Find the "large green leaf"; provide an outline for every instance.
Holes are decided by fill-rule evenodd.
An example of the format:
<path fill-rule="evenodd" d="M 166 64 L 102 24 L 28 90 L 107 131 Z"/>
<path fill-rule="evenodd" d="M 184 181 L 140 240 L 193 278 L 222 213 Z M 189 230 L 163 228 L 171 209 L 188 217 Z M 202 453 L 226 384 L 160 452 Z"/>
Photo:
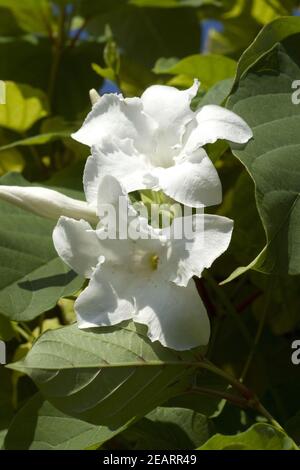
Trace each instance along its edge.
<path fill-rule="evenodd" d="M 72 294 L 81 287 L 83 281 L 61 261 L 54 249 L 52 239 L 52 231 L 56 223 L 18 208 L 8 203 L 0 202 L 0 209 L 1 224 L 0 231 L 0 255 L 1 259 L 0 272 L 0 312 L 11 319 L 16 320 L 30 320 L 46 310 L 54 307 L 58 299 L 63 296 Z M 0 178 L 0 184 L 25 185 L 30 184 L 18 174 L 11 174 Z"/>
<path fill-rule="evenodd" d="M 200 81 L 202 86 L 207 89 L 219 82 L 219 81 L 234 77 L 236 70 L 236 62 L 233 60 L 224 56 L 209 54 L 211 55 L 202 55 L 198 54 L 196 55 L 189 56 L 175 63 L 170 65 L 170 60 L 161 58 L 157 62 L 154 68 L 154 72 L 158 74 L 164 74 L 179 75 L 179 78 L 182 84 L 186 84 L 188 86 L 193 79 L 197 77 Z"/>
<path fill-rule="evenodd" d="M 187 386 L 186 381 L 187 377 L 198 363 L 192 351 L 180 353 L 165 348 L 158 343 L 151 343 L 147 337 L 144 327 L 138 327 L 131 322 L 118 327 L 107 327 L 88 330 L 81 330 L 75 325 L 47 332 L 38 339 L 24 360 L 9 365 L 10 368 L 26 373 L 33 379 L 45 397 L 56 407 L 64 412 L 93 423 L 109 426 L 118 427 L 146 414 L 171 396 L 180 392 Z"/>
<path fill-rule="evenodd" d="M 248 266 L 240 269 L 232 275 L 230 279 L 250 268 L 253 268 L 267 273 L 282 274 L 300 274 L 300 246 L 299 242 L 300 230 L 300 160 L 299 156 L 300 148 L 300 107 L 292 103 L 292 84 L 296 77 L 300 75 L 300 61 L 297 44 L 300 38 L 299 34 L 276 45 L 247 71 L 238 83 L 234 93 L 229 100 L 228 107 L 245 119 L 252 129 L 255 137 L 242 149 L 233 148 L 233 152 L 243 163 L 254 180 L 256 191 L 256 201 L 259 213 L 263 223 L 267 239 L 266 246 L 256 259 Z"/>
<path fill-rule="evenodd" d="M 136 425 L 130 427 L 128 431 L 124 433 L 137 441 L 136 448 L 141 449 L 161 449 L 165 450 L 170 449 L 193 449 L 199 446 L 208 440 L 212 433 L 213 426 L 211 421 L 205 416 L 189 409 L 174 407 L 158 407 L 141 420 Z"/>
<path fill-rule="evenodd" d="M 122 431 L 122 428 L 118 429 L 110 429 L 104 426 L 97 426 L 80 420 L 67 415 L 58 410 L 48 402 L 38 393 L 30 399 L 20 411 L 15 416 L 10 425 L 5 439 L 4 450 L 82 450 L 91 447 L 98 447 L 106 441 Z"/>
<path fill-rule="evenodd" d="M 296 17 L 284 17 L 282 18 L 278 18 L 265 26 L 258 35 L 254 41 L 244 53 L 239 60 L 236 78 L 237 82 L 244 73 L 264 55 L 270 51 L 276 43 L 281 41 L 292 35 L 300 32 L 300 18 Z"/>
<path fill-rule="evenodd" d="M 279 431 L 269 424 L 261 424 L 254 424 L 251 428 L 244 432 L 233 436 L 228 436 L 217 434 L 210 438 L 199 450 L 296 450 L 298 449 L 294 441 L 283 432 Z"/>
<path fill-rule="evenodd" d="M 5 105 L 0 106 L 0 126 L 13 130 L 22 134 L 32 127 L 35 122 L 47 115 L 49 110 L 46 96 L 43 92 L 28 85 L 23 85 L 7 81 L 5 84 L 6 88 L 6 101 Z"/>

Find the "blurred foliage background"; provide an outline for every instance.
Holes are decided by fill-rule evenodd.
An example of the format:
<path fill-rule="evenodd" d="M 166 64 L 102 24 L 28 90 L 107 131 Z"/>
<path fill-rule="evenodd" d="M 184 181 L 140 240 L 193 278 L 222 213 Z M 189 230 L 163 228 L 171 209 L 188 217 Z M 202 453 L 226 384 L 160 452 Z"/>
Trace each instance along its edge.
<path fill-rule="evenodd" d="M 197 77 L 202 84 L 193 107 L 209 103 L 223 104 L 232 87 L 238 60 L 264 26 L 280 16 L 299 15 L 299 1 L 293 0 L 61 0 L 0 0 L 0 79 L 6 81 L 6 105 L 0 105 L 0 173 L 5 183 L 24 184 L 24 180 L 59 188 L 66 193 L 82 199 L 82 172 L 89 150 L 71 139 L 70 134 L 79 127 L 90 107 L 89 90 L 93 88 L 101 93 L 121 91 L 125 96 L 139 96 L 147 86 L 157 83 L 185 88 Z M 253 182 L 241 163 L 233 155 L 227 144 L 217 143 L 206 148 L 220 174 L 224 190 L 223 205 L 210 209 L 234 219 L 236 228 L 230 249 L 213 267 L 213 277 L 200 281 L 198 286 L 211 317 L 213 332 L 208 354 L 213 361 L 238 378 L 243 371 L 247 385 L 255 391 L 296 441 L 300 442 L 299 394 L 300 390 L 299 370 L 291 362 L 291 342 L 300 336 L 299 278 L 286 276 L 272 279 L 272 293 L 259 343 L 253 346 L 258 320 L 262 314 L 270 283 L 265 275 L 256 271 L 250 271 L 219 290 L 215 283 L 224 280 L 237 266 L 249 263 L 264 246 L 265 236 L 255 203 Z M 185 428 L 178 429 L 182 416 L 172 417 L 175 434 L 165 430 L 166 411 L 159 409 L 105 444 L 107 448 L 195 447 L 217 432 L 232 434 L 245 430 L 256 421 L 255 413 L 247 413 L 228 403 L 210 400 L 202 402 L 193 396 L 183 396 L 168 403 L 176 407 L 185 407 L 199 414 L 196 434 L 191 432 L 192 415 L 185 415 Z M 14 314 L 9 314 L 8 298 L 8 294 L 6 282 L 0 281 L 0 337 L 8 343 L 8 361 L 23 358 L 39 334 L 47 329 L 69 324 L 74 320 L 72 292 L 80 287 L 80 281 L 71 279 L 64 292 L 54 293 L 49 301 L 15 309 Z M 22 373 L 0 368 L 0 443 L 11 425 L 7 448 L 32 446 L 17 432 L 18 423 L 27 423 L 33 436 L 32 427 L 40 411 L 56 415 L 48 403 L 43 401 L 32 381 Z M 235 308 L 233 313 L 223 295 L 224 291 Z M 33 230 L 29 218 L 26 230 L 28 234 Z M 62 449 L 67 437 L 62 437 L 60 445 Z M 46 238 L 41 227 L 38 236 Z M 44 229 L 51 233 L 51 224 Z M 16 421 L 9 425 L 16 414 Z M 25 403 L 24 411 L 19 411 Z"/>

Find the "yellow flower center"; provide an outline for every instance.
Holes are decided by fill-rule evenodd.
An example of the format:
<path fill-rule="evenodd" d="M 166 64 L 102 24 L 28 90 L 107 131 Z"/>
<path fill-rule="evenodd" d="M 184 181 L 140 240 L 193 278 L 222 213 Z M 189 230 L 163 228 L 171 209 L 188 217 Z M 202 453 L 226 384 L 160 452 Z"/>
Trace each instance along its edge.
<path fill-rule="evenodd" d="M 159 261 L 159 256 L 156 254 L 152 254 L 150 257 L 150 264 L 153 271 L 157 270 Z"/>

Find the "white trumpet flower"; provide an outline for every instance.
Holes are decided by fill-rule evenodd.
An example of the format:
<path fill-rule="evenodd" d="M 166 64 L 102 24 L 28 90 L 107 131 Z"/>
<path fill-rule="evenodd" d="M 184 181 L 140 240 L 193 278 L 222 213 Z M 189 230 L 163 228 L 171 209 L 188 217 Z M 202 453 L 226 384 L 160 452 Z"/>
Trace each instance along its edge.
<path fill-rule="evenodd" d="M 120 180 L 128 192 L 144 189 L 161 190 L 177 201 L 191 207 L 209 206 L 220 203 L 222 198 L 222 189 L 218 175 L 203 146 L 221 139 L 240 144 L 246 143 L 252 136 L 252 132 L 248 125 L 234 113 L 217 105 L 207 105 L 194 112 L 190 108 L 191 101 L 197 92 L 199 84 L 196 79 L 192 87 L 183 91 L 168 86 L 154 85 L 145 90 L 140 98 L 125 98 L 121 95 L 107 94 L 100 98 L 92 92 L 93 107 L 82 126 L 72 137 L 78 141 L 91 146 L 91 154 L 86 165 L 84 175 L 84 184 L 87 200 L 92 205 L 96 206 L 98 182 L 100 177 L 106 174 L 111 174 Z"/>
<path fill-rule="evenodd" d="M 183 223 L 181 218 L 175 218 L 172 227 L 161 229 L 155 229 L 145 223 L 129 204 L 131 222 L 135 216 L 136 225 L 149 233 L 149 239 L 103 239 L 102 233 L 106 228 L 99 225 L 95 231 L 84 219 L 79 221 L 65 217 L 60 218 L 53 234 L 53 239 L 56 250 L 65 263 L 78 273 L 90 279 L 89 285 L 80 295 L 75 303 L 75 310 L 80 328 L 114 325 L 129 319 L 147 325 L 149 338 L 175 350 L 183 350 L 207 344 L 210 336 L 210 326 L 205 307 L 200 298 L 192 277 L 198 275 L 228 248 L 231 236 L 233 224 L 231 220 L 220 216 L 200 214 L 193 216 L 196 222 L 200 217 L 205 232 L 195 232 L 193 239 L 175 239 L 173 235 L 177 224 Z M 97 214 L 101 209 L 101 205 L 108 202 L 117 208 L 120 197 L 126 197 L 125 191 L 114 177 L 108 175 L 99 180 L 98 191 Z"/>

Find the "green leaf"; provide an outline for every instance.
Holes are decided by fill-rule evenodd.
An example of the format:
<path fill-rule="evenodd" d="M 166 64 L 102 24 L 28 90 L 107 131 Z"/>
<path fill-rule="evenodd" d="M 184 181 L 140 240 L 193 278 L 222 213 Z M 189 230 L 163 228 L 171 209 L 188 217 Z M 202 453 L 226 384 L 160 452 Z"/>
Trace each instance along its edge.
<path fill-rule="evenodd" d="M 261 24 L 254 18 L 252 13 L 254 0 L 228 0 L 225 2 L 220 2 L 220 8 L 215 10 L 215 16 L 223 25 L 223 31 L 219 32 L 213 28 L 209 31 L 207 40 L 206 41 L 206 50 L 209 52 L 220 54 L 236 58 L 238 58 L 251 43 L 261 28 Z M 262 3 L 265 0 L 258 0 Z"/>
<path fill-rule="evenodd" d="M 240 175 L 235 185 L 232 190 L 231 201 L 231 207 L 228 215 L 234 220 L 234 229 L 232 239 L 229 250 L 232 256 L 240 263 L 249 263 L 261 250 L 265 244 L 266 239 L 260 218 L 257 209 L 255 201 L 255 189 L 253 181 L 247 172 L 243 171 Z"/>
<path fill-rule="evenodd" d="M 0 202 L 0 209 L 1 224 L 0 231 L 0 256 L 1 260 L 0 271 L 0 297 L 1 313 L 13 320 L 31 320 L 41 313 L 54 307 L 60 297 L 73 294 L 81 287 L 83 280 L 67 267 L 60 259 L 54 249 L 52 239 L 52 231 L 56 223 L 18 208 L 8 203 Z M 30 184 L 19 175 L 13 173 L 0 178 L 0 184 L 25 186 Z"/>
<path fill-rule="evenodd" d="M 7 429 L 4 429 L 0 430 L 0 450 L 3 450 L 3 447 L 5 438 L 7 431 Z"/>
<path fill-rule="evenodd" d="M 245 166 L 253 179 L 255 184 L 257 206 L 266 234 L 267 241 L 265 247 L 253 262 L 233 274 L 230 279 L 251 268 L 267 273 L 280 274 L 300 274 L 300 246 L 298 241 L 300 230 L 300 181 L 299 177 L 300 169 L 299 153 L 300 149 L 299 129 L 300 123 L 300 107 L 292 103 L 292 84 L 294 80 L 300 73 L 300 62 L 297 53 L 297 44 L 300 34 L 274 46 L 272 50 L 253 66 L 248 71 L 239 82 L 228 103 L 228 107 L 245 119 L 252 129 L 255 137 L 243 148 L 232 147 L 233 152 Z"/>
<path fill-rule="evenodd" d="M 225 55 L 236 58 L 241 56 L 247 54 L 249 46 L 257 49 L 259 54 L 259 43 L 255 37 L 259 34 L 262 26 L 266 25 L 279 16 L 292 15 L 297 2 L 293 0 L 229 0 L 220 3 L 221 8 L 215 9 L 211 17 L 218 19 L 222 22 L 224 29 L 222 32 L 211 29 L 208 36 L 207 43 L 207 51 Z M 277 40 L 283 39 L 279 35 Z M 266 50 L 262 44 L 262 48 L 266 53 Z"/>
<path fill-rule="evenodd" d="M 253 16 L 259 23 L 264 24 L 270 23 L 273 20 L 279 16 L 283 16 L 288 15 L 293 13 L 293 10 L 296 6 L 298 0 L 272 0 L 271 2 L 267 0 L 253 0 L 253 4 L 252 13 Z"/>
<path fill-rule="evenodd" d="M 48 25 L 51 20 L 51 10 L 50 3 L 46 0 L 0 0 L 0 27 L 1 35 L 8 35 L 12 36 L 24 32 L 30 32 L 48 34 Z"/>
<path fill-rule="evenodd" d="M 219 6 L 219 1 L 217 0 L 160 0 L 130 0 L 130 3 L 142 7 L 157 7 L 161 8 L 182 7 L 192 7 L 213 6 Z"/>
<path fill-rule="evenodd" d="M 291 438 L 284 433 L 276 429 L 272 425 L 259 423 L 252 426 L 251 428 L 244 432 L 233 436 L 228 436 L 217 434 L 210 438 L 199 450 L 297 450 L 298 448 Z"/>
<path fill-rule="evenodd" d="M 189 409 L 175 407 L 171 408 L 167 407 L 158 407 L 141 420 L 136 424 L 130 427 L 128 431 L 124 433 L 137 441 L 135 448 L 140 449 L 170 450 L 175 449 L 193 449 L 207 441 L 212 434 L 213 425 L 211 421 L 205 416 Z"/>
<path fill-rule="evenodd" d="M 201 393 L 198 391 L 194 391 L 190 390 L 190 391 L 171 398 L 166 404 L 168 407 L 185 408 L 210 418 L 214 418 L 219 415 L 223 408 L 225 401 L 223 398 L 216 396 L 211 396 L 206 393 Z M 218 392 L 218 390 L 222 396 L 222 392 L 226 392 L 228 385 L 223 379 L 207 371 L 201 371 L 194 379 L 194 384 L 200 389 L 210 389 Z"/>
<path fill-rule="evenodd" d="M 43 145 L 50 142 L 61 139 L 70 137 L 71 131 L 55 131 L 43 134 L 42 133 L 38 135 L 18 140 L 2 146 L 0 146 L 0 152 L 12 149 L 19 146 Z M 12 160 L 11 164 L 20 165 L 21 161 L 16 158 Z M 2 166 L 0 160 L 0 167 Z M 12 171 L 15 168 L 11 168 Z M 1 160 L 1 153 L 0 158 Z"/>
<path fill-rule="evenodd" d="M 207 89 L 211 87 L 222 80 L 234 77 L 236 70 L 236 62 L 228 57 L 210 54 L 211 55 L 203 55 L 197 54 L 185 58 L 176 63 L 169 66 L 170 62 L 170 59 L 160 59 L 157 61 L 153 70 L 157 74 L 165 74 L 178 75 L 186 77 L 187 86 L 195 78 L 199 79 L 203 87 Z"/>
<path fill-rule="evenodd" d="M 270 52 L 274 45 L 292 35 L 300 32 L 300 18 L 296 17 L 286 17 L 282 18 L 278 18 L 265 26 L 258 35 L 255 40 L 243 54 L 240 59 L 238 65 L 236 79 L 236 83 L 248 70 L 252 66 L 267 53 Z"/>
<path fill-rule="evenodd" d="M 6 148 L 5 144 L 3 147 L 0 147 L 0 176 L 1 176 L 10 171 L 20 172 L 24 169 L 25 163 L 24 159 L 22 155 L 17 149 L 10 148 Z"/>
<path fill-rule="evenodd" d="M 109 67 L 104 68 L 99 65 L 95 63 L 92 64 L 92 69 L 100 76 L 104 78 L 108 79 L 112 81 L 115 81 L 116 77 L 115 73 L 113 69 Z"/>
<path fill-rule="evenodd" d="M 12 363 L 8 367 L 25 373 L 31 377 L 44 395 L 54 406 L 68 414 L 95 424 L 118 427 L 146 414 L 171 396 L 180 392 L 187 386 L 187 377 L 198 363 L 192 352 L 179 353 L 165 348 L 158 343 L 151 343 L 147 337 L 144 327 L 138 327 L 131 322 L 118 327 L 109 327 L 81 330 L 75 325 L 44 333 L 35 343 L 25 359 L 16 363 Z"/>
<path fill-rule="evenodd" d="M 29 400 L 18 412 L 15 416 L 10 425 L 5 439 L 4 450 L 82 450 L 92 447 L 98 447 L 111 438 L 123 430 L 123 428 L 113 429 L 103 426 L 97 426 L 80 420 L 67 415 L 58 410 L 48 402 L 38 393 Z"/>
<path fill-rule="evenodd" d="M 209 104 L 222 105 L 228 96 L 232 88 L 234 80 L 233 78 L 227 78 L 229 79 L 222 80 L 211 87 L 204 96 L 199 99 L 197 104 L 197 108 L 204 106 Z"/>
<path fill-rule="evenodd" d="M 6 104 L 0 106 L 0 126 L 13 130 L 20 133 L 23 133 L 30 129 L 35 122 L 44 117 L 47 116 L 49 110 L 46 96 L 41 90 L 35 89 L 28 85 L 23 85 L 7 81 L 5 84 L 6 86 Z"/>

